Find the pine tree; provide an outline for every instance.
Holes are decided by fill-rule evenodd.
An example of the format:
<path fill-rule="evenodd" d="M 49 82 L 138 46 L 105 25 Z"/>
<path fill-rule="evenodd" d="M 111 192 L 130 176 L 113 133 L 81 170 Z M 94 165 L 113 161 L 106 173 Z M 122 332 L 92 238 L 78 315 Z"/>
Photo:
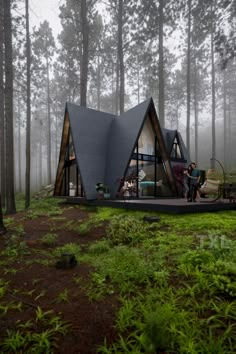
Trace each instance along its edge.
<path fill-rule="evenodd" d="M 190 114 L 191 94 L 191 80 L 190 76 L 191 72 L 191 20 L 192 4 L 192 0 L 188 0 L 188 11 L 187 40 L 187 86 L 187 109 L 186 128 L 186 146 L 188 151 L 190 151 Z"/>
<path fill-rule="evenodd" d="M 4 33 L 5 55 L 5 105 L 6 127 L 6 211 L 8 214 L 12 214 L 16 212 L 15 202 L 14 181 L 14 160 L 13 137 L 13 70 L 12 47 L 12 33 L 11 10 L 11 2 L 7 0 L 4 0 Z"/>
<path fill-rule="evenodd" d="M 45 22 L 41 23 L 39 29 L 34 31 L 34 39 L 32 43 L 33 59 L 33 68 L 37 73 L 37 78 L 33 78 L 36 82 L 43 81 L 42 84 L 46 90 L 46 96 L 44 97 L 46 109 L 47 117 L 47 175 L 47 182 L 50 184 L 52 181 L 52 166 L 51 159 L 52 155 L 51 142 L 51 103 L 50 80 L 50 71 L 51 63 L 55 48 L 55 44 L 51 29 L 49 25 L 48 21 L 43 21 Z M 42 76 L 39 80 L 39 73 Z"/>
<path fill-rule="evenodd" d="M 87 14 L 87 1 L 85 0 L 81 0 L 81 12 L 80 10 L 81 18 L 81 27 L 82 45 L 82 49 L 81 47 L 82 52 L 80 76 L 80 105 L 83 106 L 87 106 L 87 92 L 88 72 L 89 56 L 88 52 L 89 44 L 89 28 Z"/>
<path fill-rule="evenodd" d="M 28 0 L 25 0 L 26 14 L 26 44 L 27 78 L 27 108 L 26 131 L 26 167 L 25 190 L 25 207 L 28 208 L 30 204 L 30 180 L 31 172 L 30 174 L 31 158 L 31 45 L 29 27 L 29 4 Z"/>
<path fill-rule="evenodd" d="M 0 179 L 1 183 L 0 186 L 0 190 L 2 194 L 2 204 L 5 208 L 5 200 L 6 196 L 5 191 L 6 191 L 5 180 L 6 182 L 5 175 L 5 128 L 4 107 L 4 74 L 3 70 L 4 64 L 4 55 L 3 57 L 4 50 L 3 52 L 4 45 L 3 40 L 4 42 L 3 29 L 4 29 L 3 24 L 3 0 L 0 0 Z"/>
<path fill-rule="evenodd" d="M 5 232 L 6 234 L 6 229 L 3 222 L 2 206 L 1 199 L 1 193 L 0 195 L 0 236 L 4 234 Z"/>

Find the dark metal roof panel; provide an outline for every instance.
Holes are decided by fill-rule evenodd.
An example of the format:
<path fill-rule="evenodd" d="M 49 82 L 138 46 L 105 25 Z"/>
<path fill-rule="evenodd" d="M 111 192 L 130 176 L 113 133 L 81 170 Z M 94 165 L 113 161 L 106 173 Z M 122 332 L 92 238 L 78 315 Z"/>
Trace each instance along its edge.
<path fill-rule="evenodd" d="M 190 157 L 184 142 L 180 133 L 178 132 L 177 132 L 179 140 L 183 154 L 185 160 L 187 160 L 187 163 L 190 164 L 191 162 Z"/>
<path fill-rule="evenodd" d="M 174 141 L 175 138 L 177 133 L 177 130 L 172 130 L 164 128 L 161 128 L 162 130 L 164 140 L 168 154 L 172 153 L 171 152 L 171 151 Z"/>
<path fill-rule="evenodd" d="M 153 100 L 150 98 L 137 106 L 124 113 L 119 117 L 117 117 L 113 120 L 109 136 L 109 142 L 107 154 L 106 182 L 109 186 L 112 194 L 114 197 L 119 185 L 118 180 L 124 176 L 127 167 L 133 151 L 141 129 L 150 104 Z"/>
<path fill-rule="evenodd" d="M 96 191 L 95 187 L 97 182 L 103 182 L 105 178 L 106 158 L 108 138 L 111 124 L 115 117 L 114 115 L 79 106 L 73 104 L 67 103 L 67 109 L 69 116 L 72 137 L 77 161 L 86 197 L 86 199 L 96 199 Z"/>

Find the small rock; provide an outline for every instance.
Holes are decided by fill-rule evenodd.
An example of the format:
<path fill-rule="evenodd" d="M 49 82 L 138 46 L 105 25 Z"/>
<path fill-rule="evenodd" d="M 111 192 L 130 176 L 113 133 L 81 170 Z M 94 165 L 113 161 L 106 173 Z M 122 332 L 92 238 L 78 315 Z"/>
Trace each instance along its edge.
<path fill-rule="evenodd" d="M 144 216 L 143 219 L 143 221 L 150 222 L 150 223 L 155 222 L 160 222 L 161 218 L 160 220 L 160 217 L 156 216 Z"/>
<path fill-rule="evenodd" d="M 74 255 L 72 254 L 63 254 L 62 253 L 61 258 L 56 264 L 56 268 L 61 269 L 70 269 L 76 266 L 77 265 L 77 261 Z"/>

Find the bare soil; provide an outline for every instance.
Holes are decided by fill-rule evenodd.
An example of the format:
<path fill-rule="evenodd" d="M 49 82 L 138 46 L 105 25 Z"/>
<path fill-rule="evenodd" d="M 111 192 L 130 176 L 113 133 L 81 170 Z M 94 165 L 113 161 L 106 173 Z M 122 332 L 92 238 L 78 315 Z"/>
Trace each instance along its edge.
<path fill-rule="evenodd" d="M 115 325 L 115 318 L 119 305 L 116 293 L 98 301 L 90 301 L 85 288 L 88 283 L 93 270 L 91 266 L 80 262 L 73 268 L 64 270 L 55 268 L 55 264 L 42 264 L 35 261 L 43 257 L 42 251 L 50 251 L 51 250 L 40 242 L 42 236 L 52 232 L 52 225 L 56 226 L 56 232 L 59 236 L 57 246 L 61 246 L 67 243 L 76 243 L 80 245 L 82 250 L 95 241 L 101 239 L 105 231 L 105 226 L 93 229 L 85 235 L 81 235 L 77 232 L 66 229 L 64 221 L 56 221 L 46 217 L 40 217 L 34 220 L 24 219 L 24 212 L 14 215 L 15 220 L 24 227 L 25 233 L 23 237 L 29 248 L 29 252 L 16 260 L 10 265 L 0 267 L 0 278 L 9 282 L 8 291 L 0 301 L 0 305 L 13 302 L 23 302 L 22 311 L 14 310 L 9 311 L 6 316 L 0 316 L 0 344 L 6 334 L 6 330 L 10 330 L 15 328 L 17 321 L 25 322 L 34 318 L 38 306 L 45 311 L 52 310 L 71 325 L 66 336 L 58 336 L 58 346 L 53 353 L 74 354 L 72 353 L 91 354 L 96 353 L 98 346 L 104 344 L 104 337 L 109 344 L 116 338 Z M 63 206 L 64 210 L 60 217 L 65 217 L 66 221 L 86 220 L 89 213 L 70 206 Z M 8 234 L 0 237 L 0 249 L 3 250 L 12 235 L 11 229 Z M 68 302 L 57 302 L 58 295 L 66 289 L 68 290 Z M 14 268 L 14 273 L 8 272 L 7 268 Z M 80 282 L 74 282 L 75 277 Z"/>

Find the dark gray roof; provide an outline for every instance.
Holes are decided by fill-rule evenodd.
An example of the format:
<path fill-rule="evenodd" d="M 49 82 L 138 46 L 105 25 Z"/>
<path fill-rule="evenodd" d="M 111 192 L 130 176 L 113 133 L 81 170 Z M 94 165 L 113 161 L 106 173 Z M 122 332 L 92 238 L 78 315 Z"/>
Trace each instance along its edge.
<path fill-rule="evenodd" d="M 106 179 L 106 183 L 110 186 L 112 192 L 115 193 L 117 189 L 118 185 L 118 180 L 123 177 L 128 166 L 132 153 L 134 149 L 141 130 L 144 122 L 145 117 L 152 99 L 149 99 L 135 107 L 124 113 L 119 117 L 113 120 L 109 137 L 109 143 L 107 153 Z"/>
<path fill-rule="evenodd" d="M 183 140 L 181 134 L 176 130 L 172 130 L 164 128 L 162 128 L 162 132 L 164 140 L 168 154 L 170 154 L 172 149 L 175 138 L 178 137 L 181 148 L 182 149 L 183 157 L 188 162 L 190 163 L 190 160 L 189 155 Z"/>
<path fill-rule="evenodd" d="M 142 103 L 119 116 L 114 115 L 67 103 L 66 108 L 69 118 L 72 137 L 76 158 L 80 172 L 86 199 L 96 199 L 96 183 L 100 182 L 108 185 L 111 191 L 112 196 L 116 196 L 115 195 L 119 186 L 118 180 L 123 177 L 128 166 L 129 162 L 145 120 L 147 114 L 151 106 L 155 110 L 152 97 Z M 174 141 L 177 131 L 162 129 L 163 136 L 167 149 L 169 154 Z M 180 135 L 179 135 L 183 150 L 185 155 L 186 151 L 185 146 Z"/>
<path fill-rule="evenodd" d="M 166 146 L 167 152 L 169 155 L 171 152 L 171 150 L 173 146 L 174 140 L 176 136 L 177 130 L 172 130 L 164 128 L 161 128 L 164 140 Z"/>
<path fill-rule="evenodd" d="M 112 122 L 115 116 L 114 115 L 82 107 L 73 104 L 67 103 L 66 109 L 69 113 L 69 117 L 72 137 L 76 157 L 82 180 L 83 186 L 87 199 L 92 199 L 96 198 L 96 191 L 95 187 L 97 182 L 104 182 L 105 178 L 106 156 L 108 146 L 107 145 L 110 128 Z"/>
<path fill-rule="evenodd" d="M 177 133 L 179 140 L 182 150 L 184 157 L 185 160 L 187 160 L 187 164 L 190 164 L 191 162 L 189 154 L 182 138 L 181 134 L 178 131 Z"/>

